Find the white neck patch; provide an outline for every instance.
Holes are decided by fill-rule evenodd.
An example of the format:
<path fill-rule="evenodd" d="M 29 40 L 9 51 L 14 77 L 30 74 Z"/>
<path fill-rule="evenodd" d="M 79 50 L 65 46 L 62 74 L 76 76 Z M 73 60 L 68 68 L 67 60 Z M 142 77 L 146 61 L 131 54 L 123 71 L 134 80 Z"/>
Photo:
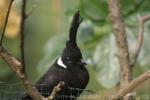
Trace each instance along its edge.
<path fill-rule="evenodd" d="M 57 59 L 57 64 L 62 67 L 66 69 L 67 67 L 63 62 L 60 56 L 58 60 Z"/>

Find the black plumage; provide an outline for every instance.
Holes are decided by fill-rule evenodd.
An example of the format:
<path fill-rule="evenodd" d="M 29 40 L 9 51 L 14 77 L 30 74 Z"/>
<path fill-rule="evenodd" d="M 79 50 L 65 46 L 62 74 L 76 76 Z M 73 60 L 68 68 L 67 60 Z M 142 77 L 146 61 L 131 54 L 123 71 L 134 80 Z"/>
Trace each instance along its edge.
<path fill-rule="evenodd" d="M 85 88 L 88 83 L 89 79 L 89 75 L 87 70 L 85 66 L 86 62 L 85 64 L 82 60 L 83 59 L 82 56 L 81 52 L 77 45 L 76 40 L 77 35 L 77 31 L 82 20 L 82 19 L 80 16 L 79 12 L 80 11 L 76 12 L 72 20 L 72 21 L 69 34 L 69 39 L 66 43 L 66 46 L 63 51 L 62 54 L 54 63 L 44 75 L 37 81 L 36 86 L 39 91 L 43 96 L 47 97 L 52 91 L 54 87 L 55 86 L 60 82 L 65 82 L 65 87 L 55 99 L 56 100 L 72 100 L 79 96 Z M 33 100 L 27 95 L 26 95 L 20 100 Z"/>

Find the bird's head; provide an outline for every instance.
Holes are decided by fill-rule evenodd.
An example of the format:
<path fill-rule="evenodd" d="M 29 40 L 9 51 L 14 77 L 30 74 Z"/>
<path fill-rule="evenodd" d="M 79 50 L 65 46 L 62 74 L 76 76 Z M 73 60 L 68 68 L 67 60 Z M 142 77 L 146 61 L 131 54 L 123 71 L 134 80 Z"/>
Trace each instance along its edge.
<path fill-rule="evenodd" d="M 64 50 L 63 51 L 62 55 L 58 60 L 59 66 L 61 63 L 64 68 L 66 67 L 66 68 L 70 66 L 75 65 L 77 64 L 82 66 L 86 64 L 82 59 L 82 55 L 80 50 L 77 45 L 76 39 L 77 35 L 77 31 L 81 22 L 82 22 L 82 18 L 80 16 L 79 11 L 77 11 L 74 16 L 72 20 L 72 21 L 69 34 L 69 39 L 66 43 L 66 46 Z"/>

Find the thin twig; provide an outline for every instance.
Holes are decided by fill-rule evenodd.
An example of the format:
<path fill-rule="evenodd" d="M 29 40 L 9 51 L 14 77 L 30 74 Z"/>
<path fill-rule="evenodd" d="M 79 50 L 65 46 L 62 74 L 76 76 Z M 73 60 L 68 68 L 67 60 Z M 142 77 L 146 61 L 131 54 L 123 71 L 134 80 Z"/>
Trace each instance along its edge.
<path fill-rule="evenodd" d="M 142 74 L 137 78 L 132 81 L 126 86 L 121 89 L 116 93 L 114 94 L 116 95 L 112 96 L 111 100 L 117 100 L 128 93 L 129 92 L 130 92 L 136 87 L 147 80 L 150 79 L 150 70 L 146 72 L 145 72 Z"/>
<path fill-rule="evenodd" d="M 135 48 L 134 53 L 131 58 L 131 66 L 132 68 L 135 64 L 138 56 L 143 42 L 144 32 L 144 23 L 149 20 L 150 20 L 150 15 L 146 15 L 148 16 L 141 16 L 143 17 L 138 16 L 139 26 L 139 31 L 137 40 Z"/>
<path fill-rule="evenodd" d="M 64 82 L 60 82 L 57 86 L 54 87 L 52 92 L 48 98 L 48 100 L 54 100 L 57 95 L 58 95 L 60 91 L 62 91 L 65 85 L 65 83 Z"/>
<path fill-rule="evenodd" d="M 4 26 L 2 32 L 1 38 L 0 41 L 0 45 L 2 45 L 4 36 L 6 29 L 9 17 L 11 9 L 11 7 L 13 3 L 14 0 L 11 0 L 9 4 L 8 9 L 6 15 Z"/>
<path fill-rule="evenodd" d="M 27 91 L 28 95 L 29 95 L 35 100 L 42 100 L 42 97 L 34 85 L 31 85 L 33 84 L 29 81 L 27 76 L 22 72 L 22 68 L 23 68 L 20 62 L 6 50 L 4 47 L 0 46 L 0 55 L 3 59 L 9 66 L 16 74 L 19 79 L 20 77 L 21 82 L 22 80 L 23 85 Z"/>
<path fill-rule="evenodd" d="M 21 18 L 20 31 L 20 37 L 21 35 L 20 39 L 20 43 L 21 55 L 21 61 L 23 68 L 23 70 L 22 70 L 25 74 L 25 62 L 24 49 L 24 34 L 25 36 L 24 31 L 25 24 L 26 10 L 26 0 L 22 0 L 21 13 Z"/>

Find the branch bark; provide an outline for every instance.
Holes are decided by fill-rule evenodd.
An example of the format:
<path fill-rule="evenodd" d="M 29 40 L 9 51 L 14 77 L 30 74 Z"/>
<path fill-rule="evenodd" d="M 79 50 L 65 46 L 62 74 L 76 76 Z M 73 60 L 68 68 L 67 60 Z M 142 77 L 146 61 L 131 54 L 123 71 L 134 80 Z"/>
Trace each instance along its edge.
<path fill-rule="evenodd" d="M 54 87 L 53 91 L 49 97 L 47 98 L 43 97 L 38 91 L 36 87 L 30 82 L 31 81 L 27 79 L 29 78 L 24 74 L 22 70 L 23 68 L 20 62 L 5 49 L 4 47 L 0 46 L 0 55 L 3 59 L 16 74 L 18 78 L 22 81 L 23 85 L 24 86 L 26 90 L 28 95 L 29 95 L 35 100 L 53 100 L 63 88 L 65 84 L 64 82 L 60 82 L 57 86 Z"/>
<path fill-rule="evenodd" d="M 25 25 L 26 11 L 26 3 L 27 1 L 26 0 L 22 0 L 21 13 L 21 18 L 20 31 L 20 45 L 21 57 L 21 61 L 23 69 L 24 70 L 22 70 L 24 74 L 26 74 L 25 71 L 25 62 L 24 49 L 24 35 L 25 37 L 24 32 Z"/>
<path fill-rule="evenodd" d="M 121 10 L 120 4 L 120 0 L 109 0 L 108 2 L 110 14 L 111 22 L 112 20 L 113 27 L 115 34 L 117 46 L 118 54 L 117 54 L 119 58 L 118 58 L 121 70 L 120 75 L 121 75 L 120 78 L 120 86 L 123 87 L 129 83 L 131 79 L 131 70 L 129 62 L 130 62 L 129 59 L 128 47 L 127 38 L 125 30 L 124 22 L 123 22 Z"/>
<path fill-rule="evenodd" d="M 22 82 L 24 86 L 27 91 L 28 94 L 35 100 L 42 100 L 42 98 L 40 94 L 34 85 L 32 85 L 32 84 L 28 79 L 28 78 L 22 71 L 23 68 L 20 62 L 7 51 L 4 47 L 0 46 L 0 55 L 3 59 L 9 66 L 16 74 L 17 76 Z"/>
<path fill-rule="evenodd" d="M 141 75 L 137 78 L 132 81 L 126 86 L 118 91 L 114 96 L 112 96 L 111 100 L 117 100 L 121 98 L 123 96 L 127 94 L 127 93 L 132 91 L 132 90 L 143 82 L 149 79 L 150 79 L 150 70 L 146 72 Z"/>
<path fill-rule="evenodd" d="M 26 13 L 26 0 L 22 0 L 21 18 L 20 31 L 20 41 L 21 57 L 22 63 L 20 62 L 13 56 L 2 46 L 3 40 L 3 39 L 7 25 L 8 21 L 11 8 L 12 4 L 14 0 L 11 0 L 6 14 L 6 19 L 4 25 L 4 27 L 2 31 L 2 35 L 0 41 L 0 55 L 2 58 L 9 66 L 15 73 L 18 78 L 22 81 L 22 83 L 26 90 L 28 95 L 34 99 L 35 100 L 53 100 L 55 96 L 59 94 L 58 93 L 63 89 L 64 84 L 65 83 L 61 82 L 56 86 L 54 88 L 51 94 L 48 98 L 43 97 L 38 91 L 36 87 L 33 85 L 32 84 L 25 73 L 25 68 L 24 51 L 24 34 L 25 20 L 27 16 Z"/>
<path fill-rule="evenodd" d="M 138 85 L 144 81 L 150 78 L 150 71 L 146 72 L 136 79 L 135 79 L 132 81 L 131 82 L 132 76 L 132 67 L 130 66 L 134 66 L 134 65 L 139 54 L 142 43 L 144 30 L 144 22 L 145 22 L 150 19 L 150 15 L 142 17 L 139 17 L 139 25 L 140 29 L 139 30 L 139 34 L 136 45 L 135 50 L 135 54 L 134 52 L 131 62 L 129 58 L 128 46 L 127 39 L 126 35 L 125 28 L 121 11 L 120 2 L 120 0 L 109 0 L 108 2 L 109 8 L 112 24 L 115 34 L 117 44 L 118 52 L 118 58 L 121 70 L 120 85 L 121 88 L 120 89 L 114 96 L 113 94 L 112 100 L 119 100 L 122 96 L 124 100 L 129 100 L 129 96 L 123 96 L 126 94 L 136 87 Z"/>
<path fill-rule="evenodd" d="M 118 58 L 120 66 L 121 71 L 120 72 L 120 87 L 121 89 L 127 86 L 130 82 L 132 78 L 132 69 L 130 65 L 130 61 L 129 57 L 128 46 L 127 38 L 124 24 L 122 15 L 121 10 L 120 0 L 108 0 L 108 4 L 109 8 L 110 16 L 112 23 L 113 29 L 115 33 L 116 40 L 118 53 Z M 126 95 L 125 97 L 124 95 L 123 100 L 129 100 L 129 99 Z"/>
<path fill-rule="evenodd" d="M 28 95 L 30 95 L 33 99 L 34 100 L 54 100 L 54 99 L 58 94 L 61 90 L 63 90 L 65 84 L 64 82 L 60 82 L 59 84 L 55 86 L 52 92 L 49 97 L 46 98 L 41 95 L 38 91 L 36 87 L 31 83 L 27 76 L 23 73 L 22 68 L 23 70 L 22 64 L 13 56 L 7 51 L 4 47 L 0 46 L 0 55 L 3 59 L 16 74 L 17 77 L 22 81 L 23 85 L 24 86 L 26 90 Z"/>
<path fill-rule="evenodd" d="M 61 89 L 62 91 L 65 85 L 65 83 L 64 82 L 60 82 L 57 86 L 54 87 L 52 92 L 50 96 L 49 95 L 48 100 L 54 100 L 56 96 L 60 93 Z"/>

